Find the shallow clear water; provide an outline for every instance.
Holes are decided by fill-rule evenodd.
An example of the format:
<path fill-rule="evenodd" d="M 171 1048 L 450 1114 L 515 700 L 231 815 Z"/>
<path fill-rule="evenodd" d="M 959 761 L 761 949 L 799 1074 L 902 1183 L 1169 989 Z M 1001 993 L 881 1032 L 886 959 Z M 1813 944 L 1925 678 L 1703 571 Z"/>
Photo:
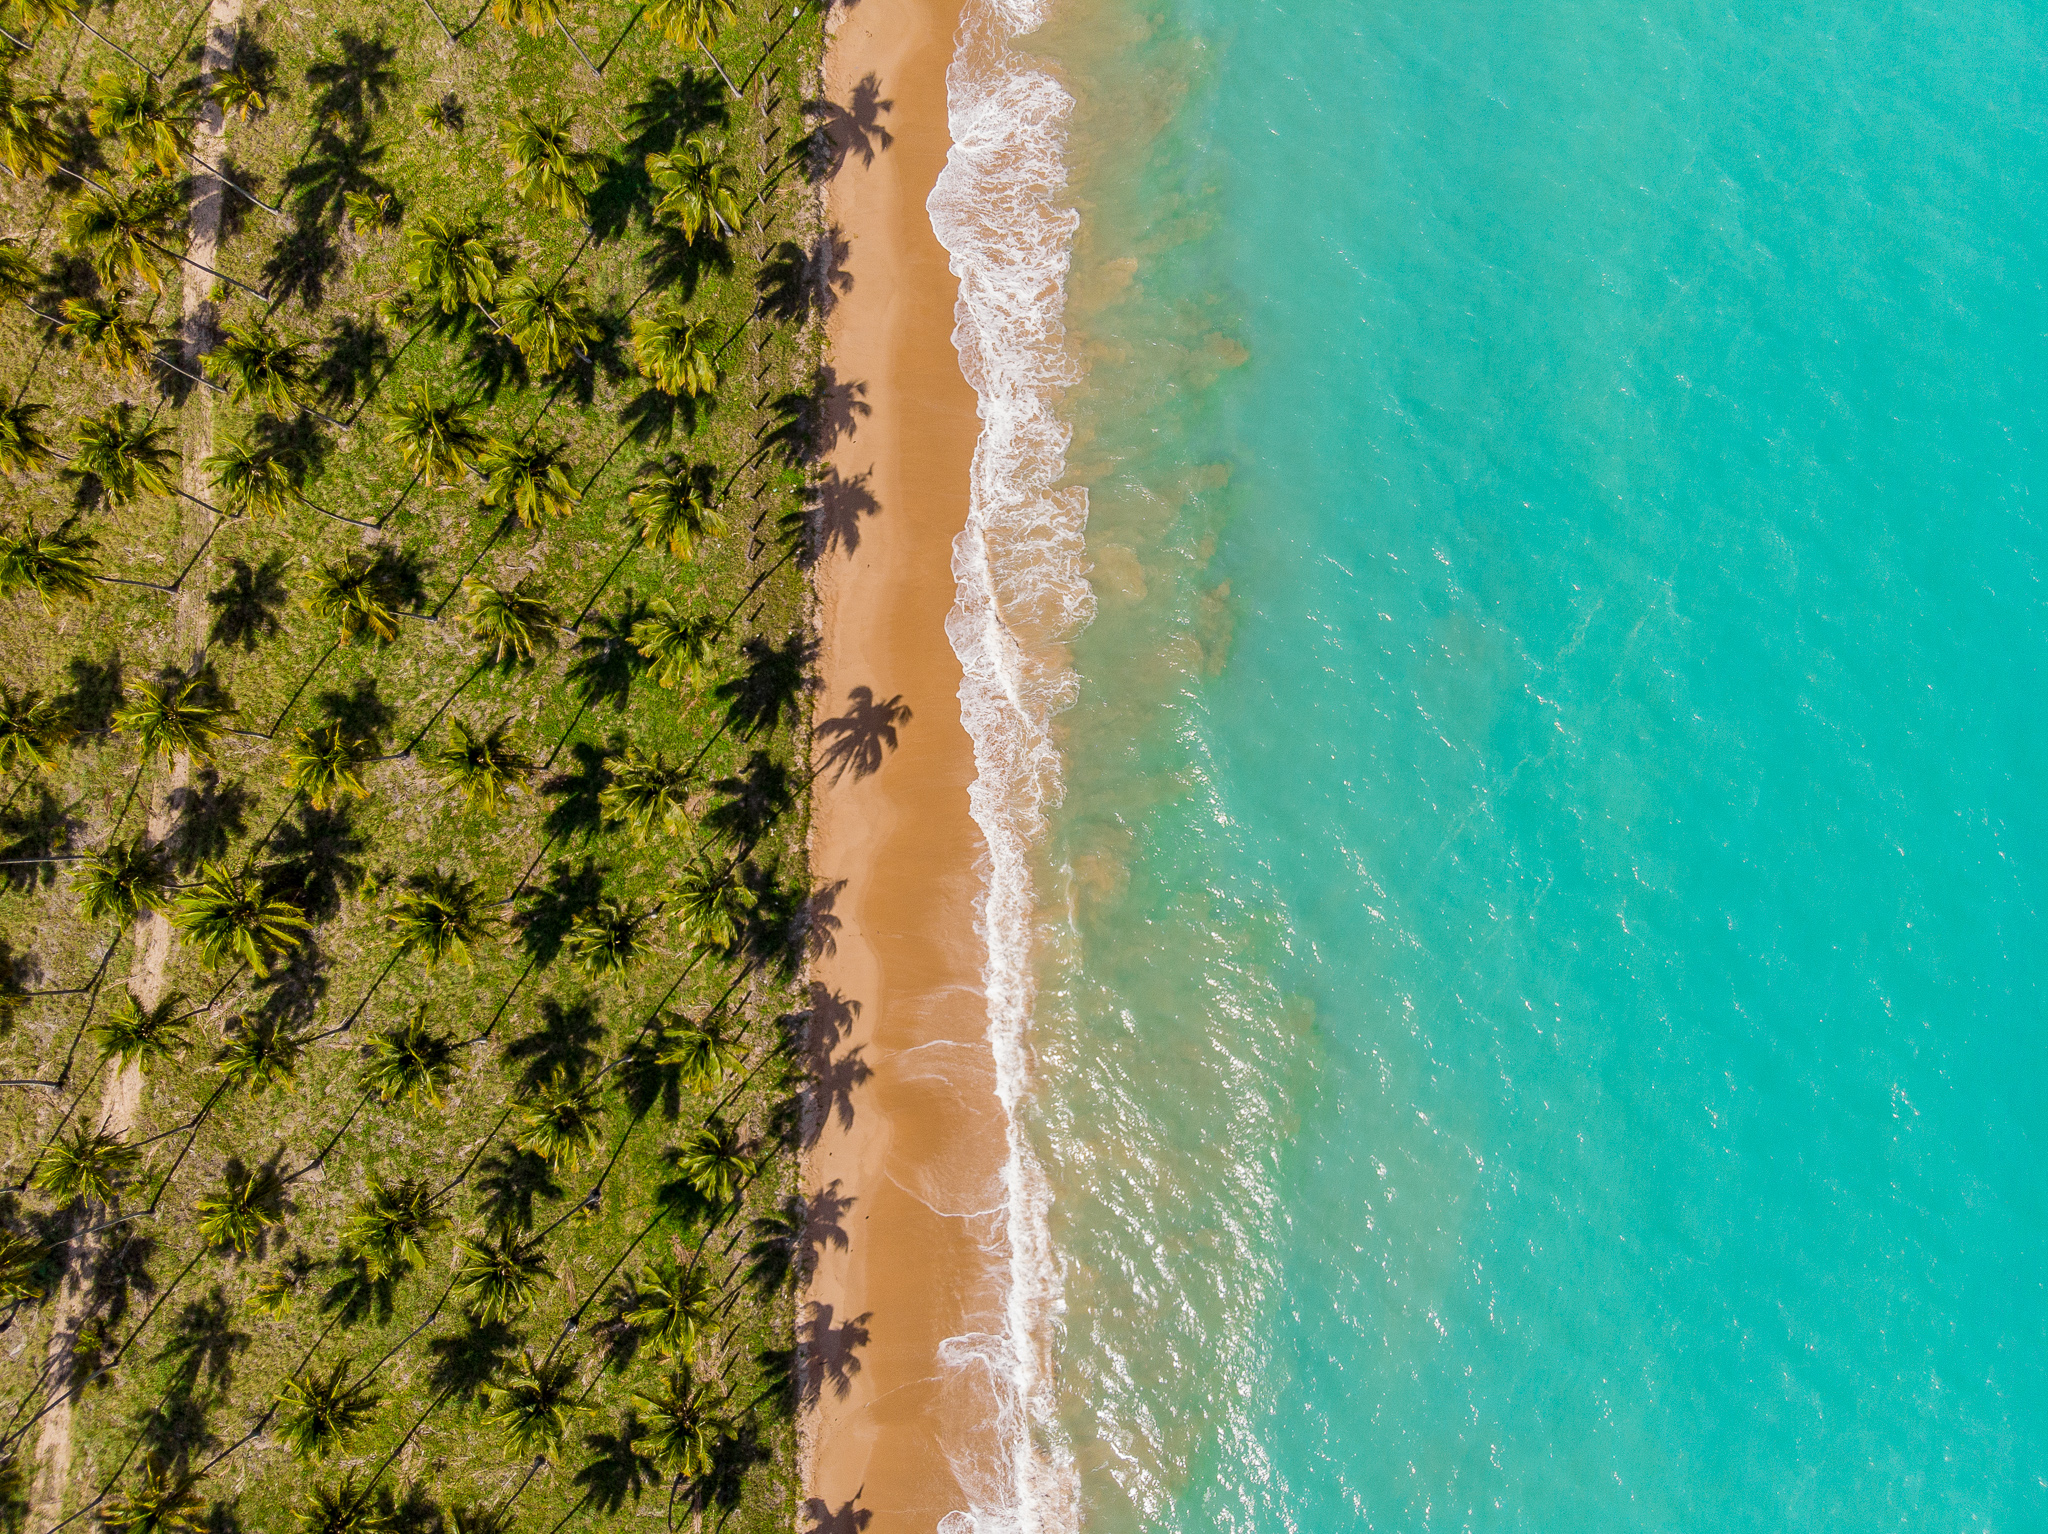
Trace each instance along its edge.
<path fill-rule="evenodd" d="M 1997 1530 L 2048 1527 L 2048 1092 L 2043 1092 L 2045 539 L 2030 499 L 2042 435 L 2045 12 L 2025 5 L 1532 4 L 1068 0 L 1027 44 L 1073 95 L 1066 196 L 1080 214 L 1065 314 L 1082 381 L 1064 397 L 1069 485 L 1085 488 L 1096 613 L 1070 649 L 1078 700 L 1058 720 L 1065 793 L 1034 853 L 1040 948 L 1023 1128 L 1045 1176 L 1064 1309 L 1054 1343 L 1055 1452 L 1070 1457 L 1088 1529 Z"/>

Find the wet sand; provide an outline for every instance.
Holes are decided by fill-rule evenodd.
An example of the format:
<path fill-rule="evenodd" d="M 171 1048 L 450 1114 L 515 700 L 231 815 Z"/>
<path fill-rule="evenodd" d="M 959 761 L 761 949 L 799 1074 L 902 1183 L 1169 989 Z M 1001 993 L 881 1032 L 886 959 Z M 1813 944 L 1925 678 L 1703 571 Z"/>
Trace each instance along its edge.
<path fill-rule="evenodd" d="M 981 841 L 968 811 L 973 755 L 959 716 L 960 669 L 943 630 L 954 596 L 950 542 L 964 524 L 977 415 L 950 339 L 956 286 L 923 206 L 948 152 L 945 81 L 960 6 L 947 0 L 860 0 L 838 12 L 827 68 L 828 120 L 843 158 L 828 184 L 829 219 L 843 240 L 841 289 L 829 321 L 836 430 L 822 506 L 826 548 L 817 568 L 822 646 L 817 749 L 829 765 L 819 780 L 812 845 L 814 877 L 832 892 L 813 980 L 822 988 L 814 1047 L 821 1085 L 806 1168 L 819 1261 L 802 1312 L 808 1530 L 929 1531 L 969 1503 L 950 1456 L 978 1445 L 972 1375 L 950 1382 L 939 1361 L 946 1338 L 999 1326 L 1002 1294 L 986 1245 L 998 1231 L 1004 1120 L 994 1097 L 973 912 Z"/>

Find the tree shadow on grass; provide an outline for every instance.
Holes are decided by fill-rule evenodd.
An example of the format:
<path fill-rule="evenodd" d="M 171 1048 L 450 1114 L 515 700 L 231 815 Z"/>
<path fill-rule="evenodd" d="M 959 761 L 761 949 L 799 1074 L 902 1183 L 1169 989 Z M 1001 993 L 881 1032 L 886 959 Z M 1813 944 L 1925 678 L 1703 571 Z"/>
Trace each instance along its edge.
<path fill-rule="evenodd" d="M 531 1092 L 558 1077 L 570 1086 L 580 1082 L 600 1060 L 596 1045 L 604 1039 L 604 1028 L 593 1003 L 584 997 L 567 1003 L 549 997 L 540 1003 L 540 1027 L 506 1044 L 503 1051 L 506 1064 L 516 1067 L 520 1089 Z"/>
<path fill-rule="evenodd" d="M 564 860 L 555 862 L 545 883 L 529 887 L 521 896 L 520 909 L 511 922 L 520 935 L 522 944 L 539 967 L 546 967 L 559 955 L 564 940 L 576 917 L 594 906 L 603 893 L 605 871 L 587 856 L 579 866 Z"/>

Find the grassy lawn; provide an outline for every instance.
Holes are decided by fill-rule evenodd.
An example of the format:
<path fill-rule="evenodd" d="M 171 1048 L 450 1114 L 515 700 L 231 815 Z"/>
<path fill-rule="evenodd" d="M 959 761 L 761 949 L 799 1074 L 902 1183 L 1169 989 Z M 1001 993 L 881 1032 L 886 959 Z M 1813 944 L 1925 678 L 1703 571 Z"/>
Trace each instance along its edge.
<path fill-rule="evenodd" d="M 822 344 L 805 288 L 818 225 L 809 117 L 823 28 L 813 10 L 744 10 L 710 45 L 731 83 L 627 5 L 578 6 L 534 35 L 482 12 L 323 3 L 216 9 L 125 0 L 72 24 L 10 12 L 12 95 L 69 138 L 58 168 L 0 178 L 0 227 L 38 274 L 0 319 L 7 402 L 33 404 L 53 455 L 8 477 L 6 530 L 89 534 L 99 574 L 177 588 L 93 582 L 89 597 L 0 597 L 0 682 L 56 700 L 65 740 L 0 780 L 0 957 L 17 992 L 1 1076 L 41 1084 L 0 1088 L 5 1228 L 38 1244 L 6 1269 L 19 1298 L 0 1340 L 8 1521 L 41 1534 L 70 1517 L 136 1529 L 579 1529 L 633 1516 L 743 1530 L 796 1522 L 793 1267 L 803 1256 L 795 1175 L 805 1054 L 807 426 Z M 422 473 L 392 438 L 397 410 L 424 390 L 490 446 L 558 448 L 575 504 L 522 526 L 472 469 Z M 160 245 L 184 253 L 206 197 L 221 197 L 220 235 L 198 280 L 165 255 L 160 293 L 64 236 L 81 177 L 117 194 L 168 180 L 181 200 Z M 156 328 L 160 355 L 227 383 L 222 340 L 260 325 L 299 350 L 282 400 L 212 391 L 159 364 L 110 369 L 66 317 L 65 302 L 113 301 Z M 134 163 L 94 93 L 102 73 L 141 78 L 112 43 L 159 70 L 168 119 L 202 123 L 195 150 L 272 214 L 186 160 L 176 179 Z M 202 951 L 193 902 L 213 869 L 304 920 L 255 965 Z M 642 163 L 697 138 L 723 162 L 740 218 L 686 239 Z M 171 495 L 78 472 L 77 426 L 123 402 L 160 437 Z M 662 464 L 704 486 L 716 523 L 686 556 L 635 531 L 627 495 Z M 571 113 L 568 210 L 522 199 L 507 154 L 508 118 Z M 636 366 L 634 323 L 671 313 L 696 321 L 718 385 L 698 397 L 663 392 Z M 422 232 L 474 215 L 492 271 L 478 302 L 437 303 L 414 256 Z M 90 918 L 81 897 L 94 863 L 134 839 L 169 886 L 165 913 Z M 415 1018 L 448 1052 L 439 1093 L 387 1102 L 365 1080 L 378 1044 Z M 214 712 L 211 748 L 146 754 L 133 710 L 167 679 Z M 281 510 L 237 509 L 206 460 L 240 443 L 260 448 L 292 483 Z M 286 747 L 338 727 L 366 793 L 295 792 Z M 659 1335 L 646 1282 L 658 1259 L 709 1281 L 692 1344 Z M 427 1215 L 414 1249 L 379 1259 L 356 1216 L 377 1192 L 413 1185 Z M 140 1155 L 111 1154 L 112 1186 L 66 1198 L 48 1147 L 103 1130 Z M 530 655 L 490 645 L 469 620 L 488 587 L 545 603 Z M 688 774 L 644 836 L 624 820 L 620 768 L 655 755 Z M 434 756 L 465 738 L 502 730 L 502 803 L 477 802 Z M 555 370 L 511 315 L 523 281 L 587 327 Z M 124 1072 L 103 1029 L 136 1009 L 182 1019 L 161 1050 Z M 352 561 L 390 638 L 351 636 L 317 594 Z M 325 1440 L 289 1384 L 333 1377 L 367 1410 Z M 182 101 L 230 60 L 268 99 L 246 119 Z M 532 1278 L 494 1307 L 472 1256 L 490 1246 L 526 1255 Z M 469 937 L 466 953 L 402 941 L 426 891 Z M 664 609 L 701 653 L 666 674 L 643 652 Z M 68 1472 L 39 1487 L 37 1463 L 69 1409 Z M 247 1251 L 202 1200 L 250 1205 Z M 276 1080 L 228 1067 L 265 1041 Z M 730 1046 L 693 1075 L 691 1032 Z M 516 1432 L 521 1388 L 545 1398 Z M 617 967 L 595 948 L 612 913 Z M 672 1386 L 692 1411 L 660 1415 Z"/>

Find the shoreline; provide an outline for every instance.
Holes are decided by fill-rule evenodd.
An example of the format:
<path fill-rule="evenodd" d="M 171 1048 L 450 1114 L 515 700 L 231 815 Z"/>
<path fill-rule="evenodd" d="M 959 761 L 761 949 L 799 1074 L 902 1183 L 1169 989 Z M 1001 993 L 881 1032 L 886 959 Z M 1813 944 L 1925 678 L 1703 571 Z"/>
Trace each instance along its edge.
<path fill-rule="evenodd" d="M 818 759 L 843 766 L 819 775 L 810 851 L 820 896 L 811 1051 L 817 1085 L 803 1166 L 816 1265 L 799 1305 L 805 1524 L 835 1530 L 931 1530 L 975 1501 L 959 1475 L 959 1456 L 999 1452 L 993 1422 L 977 1445 L 971 1376 L 942 1368 L 947 1339 L 1002 1330 L 1007 1272 L 1002 1256 L 1007 1121 L 996 1095 L 976 912 L 986 848 L 968 805 L 976 763 L 959 707 L 962 670 L 944 628 L 956 600 L 952 541 L 966 524 L 979 417 L 952 338 L 957 285 L 924 206 L 950 150 L 946 77 L 963 6 L 956 0 L 861 0 L 833 13 L 825 70 L 826 121 L 839 162 L 827 188 L 830 384 L 820 432 L 825 465 L 816 582 L 820 688 L 814 705 Z"/>

